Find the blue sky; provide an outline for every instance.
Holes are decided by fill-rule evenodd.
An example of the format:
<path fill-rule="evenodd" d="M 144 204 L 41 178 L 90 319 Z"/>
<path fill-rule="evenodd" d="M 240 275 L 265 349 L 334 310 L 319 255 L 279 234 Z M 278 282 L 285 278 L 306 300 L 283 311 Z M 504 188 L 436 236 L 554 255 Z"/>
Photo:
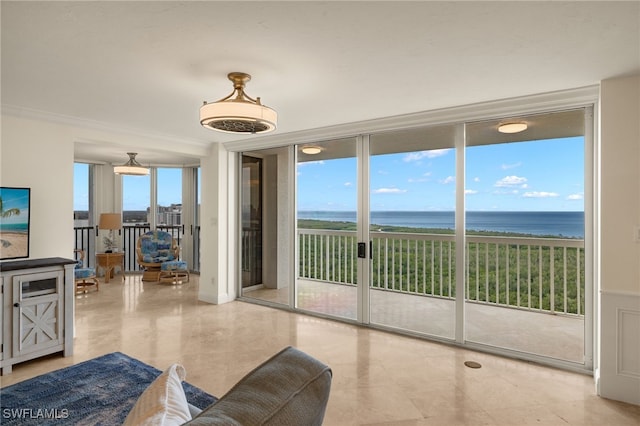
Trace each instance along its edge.
<path fill-rule="evenodd" d="M 582 137 L 487 145 L 466 148 L 466 206 L 468 211 L 582 211 L 584 207 L 584 142 Z M 370 163 L 370 205 L 372 211 L 394 210 L 399 211 L 453 211 L 455 204 L 455 149 L 440 149 L 436 150 L 373 156 Z M 298 210 L 339 210 L 356 211 L 356 158 L 348 158 L 298 164 Z"/>
<path fill-rule="evenodd" d="M 10 210 L 8 209 L 16 208 L 20 210 L 20 215 L 13 215 L 0 220 L 5 224 L 17 224 L 28 223 L 29 213 L 29 196 L 28 191 L 21 189 L 3 188 L 0 192 L 0 196 L 3 202 L 3 210 Z"/>
<path fill-rule="evenodd" d="M 584 142 L 582 137 L 539 141 L 497 144 L 466 148 L 467 164 L 465 187 L 467 210 L 474 211 L 584 211 Z M 455 149 L 437 149 L 435 150 L 373 156 L 371 160 L 370 204 L 373 211 L 395 210 L 400 211 L 453 211 L 455 204 Z M 298 210 L 356 211 L 356 158 L 347 158 L 298 164 Z M 123 205 L 125 210 L 145 210 L 149 205 L 150 177 L 124 176 Z M 158 172 L 158 203 L 164 206 L 181 202 L 182 181 L 180 168 L 160 168 Z M 74 178 L 74 210 L 88 210 L 88 165 L 76 163 Z"/>
<path fill-rule="evenodd" d="M 123 176 L 123 210 L 146 210 L 150 204 L 150 176 Z M 162 206 L 168 206 L 172 204 L 181 203 L 182 191 L 182 168 L 158 168 L 158 204 Z M 75 163 L 74 168 L 74 210 L 88 210 L 88 164 Z"/>

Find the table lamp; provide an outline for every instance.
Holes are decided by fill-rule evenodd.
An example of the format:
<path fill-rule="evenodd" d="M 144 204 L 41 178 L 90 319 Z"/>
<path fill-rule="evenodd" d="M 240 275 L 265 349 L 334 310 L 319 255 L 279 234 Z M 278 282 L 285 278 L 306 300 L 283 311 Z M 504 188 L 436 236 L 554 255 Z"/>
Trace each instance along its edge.
<path fill-rule="evenodd" d="M 115 240 L 115 236 L 114 231 L 120 229 L 122 225 L 121 216 L 119 213 L 101 213 L 98 226 L 98 229 L 109 230 L 109 236 L 102 239 L 106 248 L 105 252 L 110 254 L 113 250 L 117 245 Z"/>

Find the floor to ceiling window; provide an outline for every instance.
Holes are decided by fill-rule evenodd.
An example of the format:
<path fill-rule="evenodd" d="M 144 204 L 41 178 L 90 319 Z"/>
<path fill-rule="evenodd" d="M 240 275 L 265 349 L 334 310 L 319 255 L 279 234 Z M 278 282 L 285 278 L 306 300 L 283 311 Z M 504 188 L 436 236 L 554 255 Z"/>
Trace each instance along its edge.
<path fill-rule="evenodd" d="M 311 146 L 298 146 L 296 174 L 297 178 L 297 258 L 298 275 L 296 283 L 296 308 L 352 320 L 358 318 L 358 229 L 358 203 L 357 190 L 359 183 L 355 137 L 318 143 Z"/>
<path fill-rule="evenodd" d="M 585 112 L 583 108 L 569 111 L 471 123 L 467 125 L 466 172 L 466 228 L 467 250 L 466 279 L 467 302 L 465 322 L 466 340 L 477 343 L 581 363 L 585 357 L 584 337 L 585 333 Z M 497 130 L 502 122 L 526 123 L 527 128 L 517 133 L 501 133 Z"/>
<path fill-rule="evenodd" d="M 157 225 L 164 227 L 175 227 L 183 224 L 182 215 L 182 168 L 157 168 Z"/>
<path fill-rule="evenodd" d="M 151 203 L 151 192 L 150 188 L 151 182 L 151 175 L 141 176 L 136 176 L 122 175 L 122 198 L 123 220 L 123 225 L 128 226 L 143 225 L 151 223 L 150 209 Z"/>
<path fill-rule="evenodd" d="M 372 241 L 370 291 L 370 322 L 375 324 L 452 339 L 455 335 L 456 306 L 455 243 L 456 169 L 455 126 L 447 125 L 377 134 L 370 137 L 370 241 Z"/>
<path fill-rule="evenodd" d="M 263 190 L 274 184 L 271 197 L 264 192 L 264 205 L 279 206 L 271 212 L 265 206 L 259 216 L 264 224 L 271 220 L 276 233 L 261 240 L 271 248 L 263 250 L 264 260 L 271 255 L 274 265 L 283 257 L 295 257 L 295 264 L 278 266 L 279 275 L 242 296 L 280 304 L 312 313 L 438 339 L 558 365 L 591 369 L 592 280 L 587 272 L 591 266 L 589 243 L 592 214 L 586 207 L 591 196 L 589 178 L 592 166 L 591 109 L 573 108 L 559 111 L 436 125 L 367 134 L 356 137 L 295 145 L 295 163 L 291 147 L 260 150 L 263 159 L 276 152 L 286 154 L 270 173 L 266 164 L 261 174 Z M 527 124 L 518 133 L 501 133 L 500 124 Z M 286 195 L 294 178 L 295 203 Z M 291 244 L 290 224 L 295 223 L 295 244 Z M 293 273 L 295 286 L 292 292 L 287 278 Z M 244 187 L 259 177 L 245 177 Z"/>
<path fill-rule="evenodd" d="M 95 254 L 94 212 L 93 205 L 93 193 L 92 186 L 94 169 L 93 165 L 85 163 L 74 163 L 74 220 L 75 242 L 75 248 L 79 249 L 84 251 L 87 264 L 93 266 Z"/>

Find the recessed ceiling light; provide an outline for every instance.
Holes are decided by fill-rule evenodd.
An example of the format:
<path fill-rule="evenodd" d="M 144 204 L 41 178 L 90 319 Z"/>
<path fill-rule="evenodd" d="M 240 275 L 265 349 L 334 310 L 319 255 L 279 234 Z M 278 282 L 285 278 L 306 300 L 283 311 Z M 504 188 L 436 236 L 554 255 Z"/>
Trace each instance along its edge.
<path fill-rule="evenodd" d="M 317 146 L 305 146 L 300 150 L 304 153 L 310 155 L 315 155 L 320 153 L 321 151 L 322 153 L 322 148 Z"/>
<path fill-rule="evenodd" d="M 498 131 L 502 133 L 516 133 L 521 132 L 527 129 L 528 127 L 527 123 L 521 122 L 514 122 L 510 123 L 504 123 L 499 125 L 498 127 Z"/>

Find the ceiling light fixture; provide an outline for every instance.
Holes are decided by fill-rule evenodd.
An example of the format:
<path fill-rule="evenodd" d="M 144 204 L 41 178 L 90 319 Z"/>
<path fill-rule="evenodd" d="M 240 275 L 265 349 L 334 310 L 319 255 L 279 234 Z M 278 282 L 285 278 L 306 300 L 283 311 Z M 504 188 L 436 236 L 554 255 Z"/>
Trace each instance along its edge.
<path fill-rule="evenodd" d="M 209 103 L 205 101 L 200 110 L 200 122 L 203 127 L 228 133 L 265 133 L 274 130 L 277 125 L 277 113 L 272 109 L 261 104 L 260 97 L 253 99 L 244 92 L 245 84 L 252 78 L 249 74 L 238 72 L 228 73 L 228 79 L 233 82 L 234 89 L 231 94 L 215 102 Z"/>
<path fill-rule="evenodd" d="M 523 131 L 527 129 L 528 127 L 527 123 L 521 122 L 513 122 L 509 123 L 504 123 L 499 125 L 497 130 L 501 133 L 518 133 Z"/>
<path fill-rule="evenodd" d="M 321 147 L 317 146 L 303 146 L 301 150 L 304 154 L 313 155 L 319 154 L 323 150 Z"/>
<path fill-rule="evenodd" d="M 129 161 L 122 165 L 114 167 L 114 173 L 121 175 L 134 175 L 136 176 L 149 175 L 150 171 L 149 168 L 146 168 L 136 161 L 135 156 L 138 154 L 129 152 Z"/>

